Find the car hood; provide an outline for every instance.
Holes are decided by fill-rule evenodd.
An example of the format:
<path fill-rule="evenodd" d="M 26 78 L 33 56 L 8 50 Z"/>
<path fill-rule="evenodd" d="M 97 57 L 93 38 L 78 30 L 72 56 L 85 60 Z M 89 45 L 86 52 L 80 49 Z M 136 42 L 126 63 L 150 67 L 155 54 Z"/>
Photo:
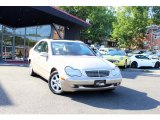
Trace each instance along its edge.
<path fill-rule="evenodd" d="M 116 55 L 113 56 L 109 55 L 104 55 L 103 57 L 108 60 L 120 60 L 121 57 L 126 58 L 126 56 L 122 56 Z"/>
<path fill-rule="evenodd" d="M 53 62 L 56 67 L 60 67 L 64 69 L 67 66 L 73 67 L 74 68 L 83 70 L 81 69 L 112 69 L 116 66 L 110 62 L 106 60 L 103 60 L 103 58 L 99 58 L 95 56 L 53 56 L 52 58 Z"/>

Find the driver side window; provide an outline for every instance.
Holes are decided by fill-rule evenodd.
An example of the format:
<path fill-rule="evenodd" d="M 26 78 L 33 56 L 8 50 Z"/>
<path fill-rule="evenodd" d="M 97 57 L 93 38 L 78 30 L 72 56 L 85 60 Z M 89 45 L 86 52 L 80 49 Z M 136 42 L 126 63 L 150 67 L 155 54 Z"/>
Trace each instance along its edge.
<path fill-rule="evenodd" d="M 141 55 L 141 59 L 150 59 L 148 57 Z"/>
<path fill-rule="evenodd" d="M 41 52 L 48 52 L 48 46 L 47 42 L 41 41 L 43 42 L 41 42 L 33 49 L 36 51 L 40 53 Z"/>

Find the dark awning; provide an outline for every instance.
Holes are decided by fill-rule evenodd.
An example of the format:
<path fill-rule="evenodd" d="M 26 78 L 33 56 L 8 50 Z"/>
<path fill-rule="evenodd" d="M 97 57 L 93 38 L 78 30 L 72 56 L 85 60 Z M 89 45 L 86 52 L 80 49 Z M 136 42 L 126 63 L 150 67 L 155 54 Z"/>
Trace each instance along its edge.
<path fill-rule="evenodd" d="M 18 27 L 23 27 L 39 25 L 50 24 L 54 23 L 57 24 L 65 26 L 76 26 L 80 28 L 84 28 L 89 26 L 90 24 L 80 19 L 79 18 L 65 12 L 56 8 L 57 7 L 41 6 L 1 6 L 0 9 L 0 23 L 8 26 L 17 28 Z"/>

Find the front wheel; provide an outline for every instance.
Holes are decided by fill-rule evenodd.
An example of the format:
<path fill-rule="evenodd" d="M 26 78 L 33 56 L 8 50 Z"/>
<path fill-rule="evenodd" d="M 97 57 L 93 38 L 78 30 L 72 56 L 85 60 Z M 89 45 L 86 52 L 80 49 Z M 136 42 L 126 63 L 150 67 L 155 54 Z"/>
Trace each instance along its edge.
<path fill-rule="evenodd" d="M 29 72 L 30 76 L 36 76 L 36 74 L 33 69 L 30 61 L 29 66 Z"/>
<path fill-rule="evenodd" d="M 55 94 L 62 94 L 63 93 L 60 79 L 59 80 L 59 75 L 57 71 L 56 71 L 52 73 L 51 73 L 49 81 L 49 84 L 48 82 L 50 90 Z"/>
<path fill-rule="evenodd" d="M 138 68 L 138 63 L 134 61 L 134 62 L 131 63 L 131 68 Z"/>
<path fill-rule="evenodd" d="M 156 62 L 154 68 L 159 68 L 160 67 L 160 63 L 158 62 Z"/>

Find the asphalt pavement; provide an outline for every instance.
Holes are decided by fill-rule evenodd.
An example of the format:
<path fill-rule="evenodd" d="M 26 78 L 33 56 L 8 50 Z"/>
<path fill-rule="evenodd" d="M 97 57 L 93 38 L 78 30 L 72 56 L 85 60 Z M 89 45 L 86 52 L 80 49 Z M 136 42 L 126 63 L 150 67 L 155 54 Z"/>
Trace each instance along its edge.
<path fill-rule="evenodd" d="M 16 114 L 159 114 L 160 112 L 160 73 L 135 71 L 122 71 L 123 81 L 120 87 L 113 92 L 103 91 L 81 92 L 66 93 L 63 95 L 56 95 L 49 91 L 47 82 L 43 79 L 39 77 L 33 77 L 29 76 L 29 72 L 28 67 L 16 66 L 0 66 L 0 114 L 11 114 L 9 113 Z"/>

